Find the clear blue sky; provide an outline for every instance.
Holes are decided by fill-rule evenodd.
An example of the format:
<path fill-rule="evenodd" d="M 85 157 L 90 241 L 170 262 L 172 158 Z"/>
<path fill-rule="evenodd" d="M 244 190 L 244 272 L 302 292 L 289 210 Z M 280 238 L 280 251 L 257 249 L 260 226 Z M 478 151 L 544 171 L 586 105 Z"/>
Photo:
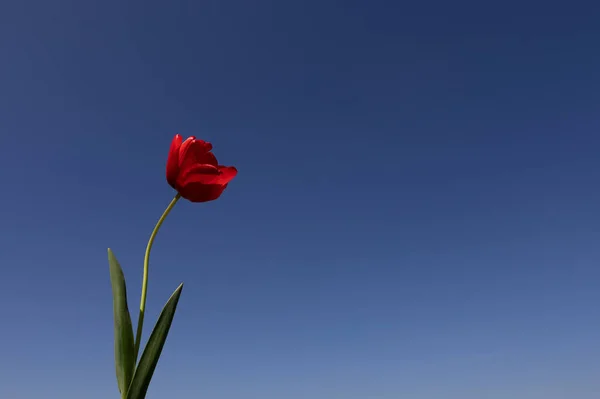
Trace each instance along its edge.
<path fill-rule="evenodd" d="M 600 393 L 600 5 L 579 2 L 383 1 L 56 1 L 4 1 L 0 6 L 0 171 L 2 177 L 0 263 L 0 397 L 4 399 L 118 399 L 113 361 L 112 303 L 105 248 L 112 247 L 126 272 L 132 311 L 138 307 L 143 251 L 153 225 L 174 194 L 164 179 L 166 156 L 174 132 L 211 140 L 221 163 L 238 167 L 239 174 L 220 200 L 206 204 L 179 203 L 159 234 L 152 259 L 146 337 L 164 302 L 181 281 L 186 283 L 176 318 L 147 398 L 274 399 L 593 399 Z"/>

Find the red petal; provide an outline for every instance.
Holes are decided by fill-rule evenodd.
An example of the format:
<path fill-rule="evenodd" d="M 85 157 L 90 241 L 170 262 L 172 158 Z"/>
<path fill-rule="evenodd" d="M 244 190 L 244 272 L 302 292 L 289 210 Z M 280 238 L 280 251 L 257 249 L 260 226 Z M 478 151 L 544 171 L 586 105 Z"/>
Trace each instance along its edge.
<path fill-rule="evenodd" d="M 182 143 L 182 138 L 180 134 L 176 134 L 173 139 L 170 148 L 167 161 L 166 170 L 166 177 L 169 184 L 173 187 L 175 187 L 176 182 L 179 171 L 179 150 Z"/>
<path fill-rule="evenodd" d="M 219 173 L 220 171 L 219 176 L 215 179 L 214 183 L 219 184 L 227 184 L 236 177 L 237 173 L 237 169 L 235 167 L 231 166 L 232 167 L 220 165 L 218 167 Z"/>
<path fill-rule="evenodd" d="M 196 139 L 194 136 L 190 136 L 183 142 L 179 149 L 179 167 L 182 167 L 191 146 Z"/>
<path fill-rule="evenodd" d="M 211 165 L 204 164 L 200 165 L 193 165 L 186 169 L 181 170 L 177 180 L 179 186 L 183 186 L 193 182 L 195 183 L 210 184 L 214 183 L 216 178 L 219 178 L 219 170 L 215 167 Z"/>
<path fill-rule="evenodd" d="M 213 166 L 216 167 L 218 166 L 218 162 L 215 156 L 212 152 L 201 152 L 194 149 L 196 160 L 197 163 L 202 164 L 208 164 Z"/>
<path fill-rule="evenodd" d="M 227 185 L 223 185 L 196 183 L 189 183 L 184 186 L 179 188 L 178 190 L 182 197 L 192 202 L 205 202 L 215 200 L 220 197 Z"/>
<path fill-rule="evenodd" d="M 180 150 L 179 159 L 179 165 L 182 170 L 190 169 L 196 165 L 203 164 L 208 164 L 217 167 L 218 163 L 215 156 L 209 151 L 212 147 L 209 143 L 199 140 L 194 139 L 190 140 L 188 139 L 183 144 Z"/>
<path fill-rule="evenodd" d="M 194 136 L 187 138 L 180 149 L 180 162 L 183 161 L 189 157 L 193 157 L 200 161 L 204 155 L 212 150 L 212 144 L 195 138 Z M 209 163 L 207 162 L 197 162 L 200 163 Z M 217 166 L 217 164 L 214 165 Z"/>

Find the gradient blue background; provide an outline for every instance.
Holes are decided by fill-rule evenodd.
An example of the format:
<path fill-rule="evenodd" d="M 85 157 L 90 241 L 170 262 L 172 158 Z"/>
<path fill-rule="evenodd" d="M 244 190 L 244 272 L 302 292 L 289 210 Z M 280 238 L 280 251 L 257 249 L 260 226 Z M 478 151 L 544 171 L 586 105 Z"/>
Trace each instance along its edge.
<path fill-rule="evenodd" d="M 186 283 L 180 306 L 147 398 L 274 399 L 593 399 L 600 394 L 600 5 L 573 2 L 361 1 L 33 1 L 3 1 L 0 6 L 0 171 L 2 177 L 0 263 L 0 398 L 5 399 L 102 399 L 118 397 L 113 364 L 112 305 L 105 248 L 113 248 L 128 277 L 131 310 L 138 309 L 143 251 L 152 226 L 174 194 L 164 179 L 165 158 L 174 132 L 211 140 L 221 163 L 238 166 L 239 174 L 219 201 L 206 204 L 179 203 L 159 234 L 152 258 L 146 336 L 165 301 L 181 280 Z"/>

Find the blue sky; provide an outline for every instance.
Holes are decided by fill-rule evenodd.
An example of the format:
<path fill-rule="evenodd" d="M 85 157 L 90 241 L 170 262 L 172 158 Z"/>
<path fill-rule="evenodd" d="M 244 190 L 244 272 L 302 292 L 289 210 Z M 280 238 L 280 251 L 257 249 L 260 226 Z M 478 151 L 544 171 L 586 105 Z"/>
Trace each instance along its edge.
<path fill-rule="evenodd" d="M 186 283 L 171 332 L 147 398 L 255 399 L 591 399 L 600 396 L 600 117 L 600 5 L 581 2 L 510 1 L 506 2 L 288 1 L 25 1 L 0 3 L 0 163 L 3 186 L 0 264 L 0 397 L 7 399 L 118 399 L 113 361 L 112 304 L 105 248 L 112 247 L 126 272 L 132 311 L 138 307 L 143 250 L 153 225 L 174 194 L 164 179 L 166 156 L 174 132 L 210 140 L 221 163 L 237 166 L 239 173 L 220 200 L 205 204 L 178 203 L 160 232 L 153 252 L 145 338 L 166 299 L 182 280 Z"/>

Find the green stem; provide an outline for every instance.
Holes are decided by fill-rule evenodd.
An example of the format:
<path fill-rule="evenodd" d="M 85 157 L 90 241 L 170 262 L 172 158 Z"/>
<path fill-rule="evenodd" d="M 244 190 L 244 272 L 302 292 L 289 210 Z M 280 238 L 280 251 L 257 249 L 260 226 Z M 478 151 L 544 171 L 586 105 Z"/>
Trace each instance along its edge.
<path fill-rule="evenodd" d="M 178 193 L 167 207 L 155 226 L 148 241 L 144 259 L 144 263 L 142 287 L 140 306 L 140 311 L 138 319 L 137 328 L 134 351 L 134 361 L 137 362 L 142 333 L 145 310 L 148 281 L 148 274 L 150 253 L 156 236 L 165 219 L 177 202 L 181 197 L 179 193 Z"/>

